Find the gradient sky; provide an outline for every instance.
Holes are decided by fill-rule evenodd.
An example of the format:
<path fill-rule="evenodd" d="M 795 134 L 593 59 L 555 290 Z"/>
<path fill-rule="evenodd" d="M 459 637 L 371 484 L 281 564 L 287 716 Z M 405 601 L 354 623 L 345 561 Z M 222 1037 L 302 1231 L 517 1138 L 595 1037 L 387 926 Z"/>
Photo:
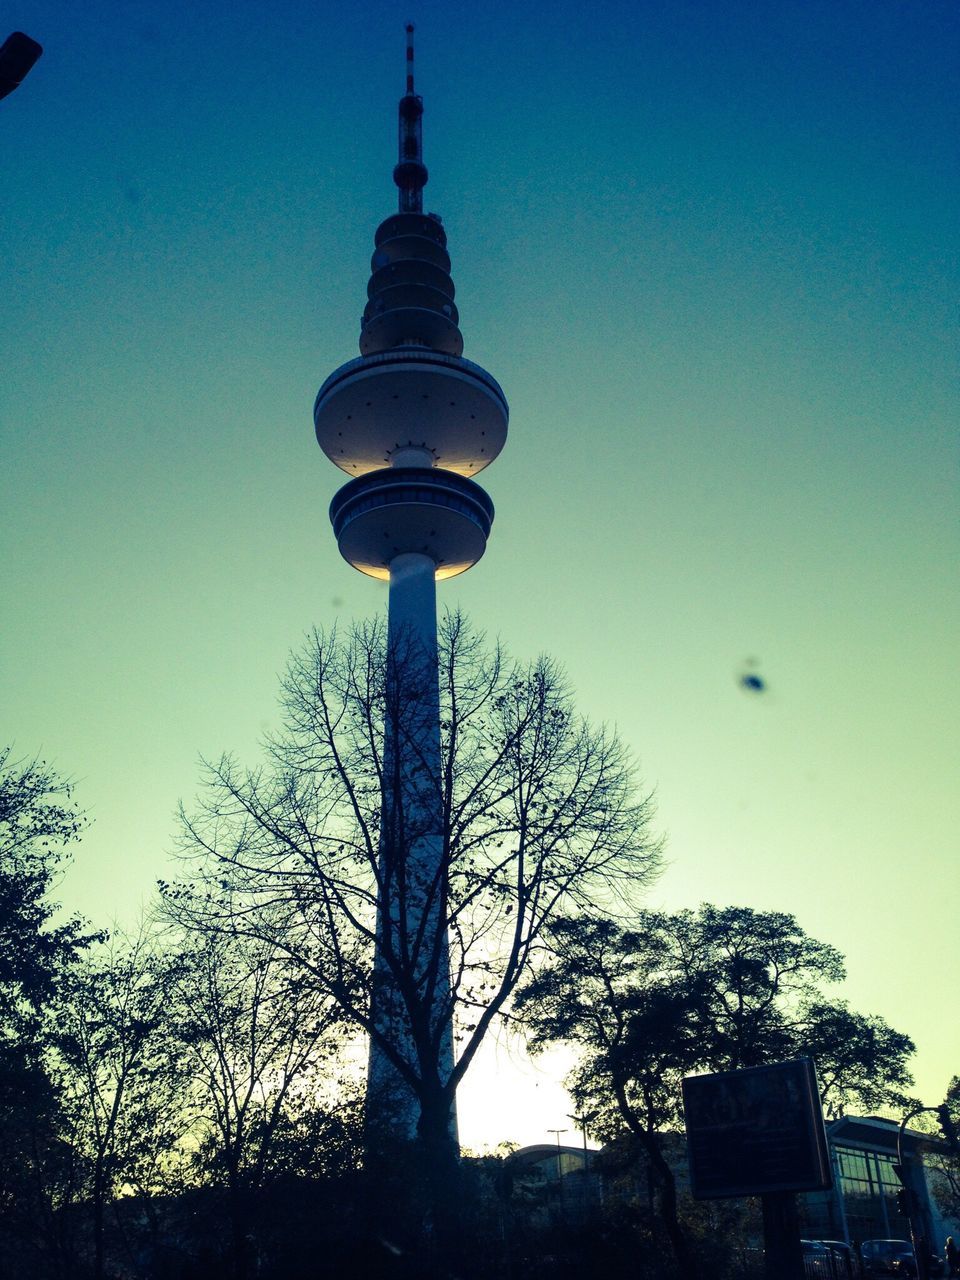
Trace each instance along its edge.
<path fill-rule="evenodd" d="M 403 21 L 417 22 L 417 88 L 425 97 L 426 206 L 445 217 L 467 355 L 498 377 L 512 406 L 508 447 L 483 477 L 498 513 L 486 559 L 439 592 L 525 659 L 546 650 L 565 665 L 587 715 L 617 724 L 657 793 L 670 864 L 647 904 L 675 908 L 707 901 L 793 911 L 806 929 L 847 954 L 846 997 L 915 1037 L 918 1093 L 934 1104 L 960 1066 L 957 669 L 957 55 L 960 20 L 954 3 L 838 0 L 511 4 L 409 3 L 51 3 L 7 4 L 3 30 L 25 29 L 47 49 L 23 87 L 0 105 L 2 532 L 2 738 L 71 774 L 94 821 L 60 893 L 98 923 L 131 921 L 169 864 L 176 803 L 196 793 L 199 755 L 229 749 L 255 763 L 262 731 L 276 724 L 277 675 L 306 629 L 383 610 L 386 591 L 339 560 L 325 510 L 342 477 L 315 446 L 310 409 L 321 380 L 354 354 L 375 225 L 394 208 L 395 108 L 403 83 Z M 505 1067 L 494 1104 L 489 1062 L 463 1090 L 460 1115 L 466 1141 L 539 1140 L 566 1121 L 552 1066 L 523 1076 Z M 767 682 L 761 694 L 738 684 L 746 670 Z"/>

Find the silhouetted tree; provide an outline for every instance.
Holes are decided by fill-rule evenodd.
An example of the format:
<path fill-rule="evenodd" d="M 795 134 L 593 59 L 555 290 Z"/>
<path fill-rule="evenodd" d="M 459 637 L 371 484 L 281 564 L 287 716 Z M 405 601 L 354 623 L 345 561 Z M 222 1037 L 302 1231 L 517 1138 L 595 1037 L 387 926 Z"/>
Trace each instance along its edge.
<path fill-rule="evenodd" d="M 65 976 L 94 937 L 77 917 L 63 918 L 51 893 L 85 822 L 72 800 L 72 786 L 40 759 L 16 761 L 6 748 L 0 752 L 0 1270 L 35 1275 L 67 1270 L 70 1249 L 57 1229 L 56 1215 L 72 1198 L 76 1188 L 76 1155 L 64 1139 L 61 1099 L 50 1073 L 46 1049 L 50 1007 Z"/>
<path fill-rule="evenodd" d="M 906 1091 L 913 1081 L 906 1062 L 915 1050 L 912 1039 L 894 1029 L 882 1017 L 861 1014 L 850 1009 L 846 1002 L 809 1000 L 800 1010 L 793 1030 L 795 1051 L 810 1056 L 816 1062 L 824 1114 L 829 1119 L 837 1118 L 852 1106 L 862 1113 L 900 1115 L 911 1101 Z"/>
<path fill-rule="evenodd" d="M 960 1220 L 960 1151 L 938 1149 L 925 1157 L 925 1162 L 932 1171 L 931 1185 L 938 1207 L 945 1218 L 955 1222 Z M 948 1085 L 943 1104 L 948 1108 L 955 1131 L 960 1133 L 960 1076 L 954 1075 Z"/>
<path fill-rule="evenodd" d="M 312 1149 L 317 1139 L 332 1140 L 336 1126 L 329 1092 L 339 1045 L 340 1012 L 336 1004 L 272 940 L 210 933 L 186 937 L 168 1007 L 171 1033 L 181 1046 L 184 1093 L 189 1095 L 197 1163 L 206 1178 L 226 1189 L 231 1249 L 231 1269 L 235 1280 L 243 1280 L 252 1267 L 251 1239 L 256 1227 L 257 1195 L 267 1180 L 281 1173 L 318 1174 L 330 1163 L 322 1146 Z M 342 1100 L 344 1138 L 348 1130 L 349 1097 Z"/>
<path fill-rule="evenodd" d="M 606 728 L 595 729 L 576 713 L 562 673 L 547 658 L 523 667 L 473 633 L 458 614 L 440 626 L 441 770 L 432 781 L 442 819 L 442 854 L 417 937 L 396 929 L 382 939 L 381 956 L 399 1000 L 400 1034 L 389 1034 L 371 1016 L 372 963 L 378 898 L 392 920 L 406 919 L 404 852 L 421 833 L 383 820 L 384 740 L 388 719 L 396 742 L 418 741 L 409 724 L 423 719 L 409 679 L 394 680 L 405 700 L 391 698 L 386 677 L 385 628 L 378 624 L 357 627 L 347 635 L 315 633 L 292 661 L 283 684 L 284 731 L 268 743 L 266 768 L 246 772 L 228 757 L 208 766 L 200 811 L 184 817 L 184 853 L 194 858 L 200 891 L 166 887 L 196 919 L 220 919 L 222 928 L 277 942 L 337 1004 L 348 1021 L 372 1038 L 409 1087 L 420 1106 L 419 1140 L 438 1195 L 451 1187 L 448 1120 L 455 1092 L 489 1027 L 508 1003 L 548 923 L 562 910 L 601 910 L 647 885 L 658 866 L 658 847 L 650 832 L 650 802 L 638 792 L 634 767 L 623 744 Z M 461 1050 L 449 1080 L 440 1071 L 446 1023 L 452 1013 Z M 446 937 L 450 939 L 450 977 L 445 973 Z"/>
<path fill-rule="evenodd" d="M 678 1218 L 675 1180 L 661 1141 L 663 1132 L 677 1127 L 679 1120 L 679 1080 L 700 1061 L 697 1006 L 684 986 L 673 981 L 666 916 L 647 911 L 641 915 L 638 929 L 625 930 L 609 919 L 565 918 L 553 921 L 545 941 L 550 959 L 518 991 L 514 1011 L 527 1030 L 529 1048 L 536 1053 L 559 1041 L 575 1045 L 583 1051 L 567 1083 L 580 1113 L 590 1115 L 593 1132 L 609 1140 L 626 1128 L 646 1158 L 660 1189 L 660 1215 L 682 1275 L 692 1277 L 698 1274 Z"/>
<path fill-rule="evenodd" d="M 844 977 L 843 957 L 835 948 L 808 937 L 789 914 L 704 906 L 696 912 L 639 912 L 631 929 L 586 916 L 554 920 L 546 936 L 549 960 L 528 979 L 515 999 L 515 1015 L 525 1023 L 533 1051 L 564 1041 L 583 1051 L 568 1081 L 578 1107 L 593 1114 L 595 1132 L 610 1139 L 626 1127 L 659 1183 L 659 1212 L 683 1275 L 697 1275 L 678 1217 L 675 1180 L 664 1150 L 663 1135 L 682 1126 L 680 1082 L 685 1073 L 748 1067 L 810 1054 L 817 1060 L 824 1107 L 836 1115 L 847 1105 L 900 1107 L 911 1079 L 906 1064 L 914 1044 L 879 1018 L 855 1014 L 844 1003 L 825 1000 L 821 988 Z"/>
<path fill-rule="evenodd" d="M 85 1156 L 89 1170 L 88 1192 L 92 1215 L 94 1278 L 102 1280 L 106 1264 L 106 1212 L 121 1189 L 137 1189 L 145 1197 L 154 1187 L 158 1162 L 174 1148 L 184 1129 L 183 1100 L 175 1042 L 169 1033 L 168 1010 L 177 966 L 159 948 L 146 926 L 130 937 L 117 933 L 67 975 L 57 999 L 56 1027 L 50 1032 L 74 1146 Z"/>
<path fill-rule="evenodd" d="M 0 1028 L 5 1038 L 28 1042 L 35 1033 L 39 1017 L 55 991 L 58 978 L 93 938 L 77 917 L 54 923 L 60 907 L 49 895 L 68 856 L 68 846 L 79 838 L 85 822 L 72 800 L 72 787 L 40 760 L 12 762 L 8 748 L 0 752 Z"/>

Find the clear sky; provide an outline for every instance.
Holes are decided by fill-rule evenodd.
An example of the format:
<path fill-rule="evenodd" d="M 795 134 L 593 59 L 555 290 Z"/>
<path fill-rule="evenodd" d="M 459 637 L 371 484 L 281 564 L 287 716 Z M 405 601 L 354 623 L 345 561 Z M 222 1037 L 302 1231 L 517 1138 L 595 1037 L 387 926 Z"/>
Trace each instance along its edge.
<path fill-rule="evenodd" d="M 512 406 L 508 447 L 482 478 L 498 509 L 486 559 L 439 591 L 525 659 L 546 650 L 565 664 L 585 713 L 617 724 L 656 791 L 671 864 L 647 902 L 672 908 L 711 901 L 785 910 L 848 956 L 847 997 L 916 1038 L 918 1091 L 934 1103 L 960 1067 L 957 668 L 957 8 L 950 0 L 725 0 L 526 4 L 391 3 L 12 2 L 2 23 L 31 33 L 47 50 L 21 89 L 0 104 L 2 659 L 2 736 L 72 775 L 94 821 L 61 896 L 99 923 L 130 920 L 169 866 L 176 802 L 196 793 L 198 755 L 229 749 L 253 763 L 262 731 L 276 723 L 277 674 L 306 629 L 383 610 L 386 591 L 339 560 L 325 510 L 342 477 L 315 446 L 310 412 L 318 384 L 355 353 L 375 225 L 394 208 L 395 105 L 403 86 L 403 22 L 417 22 L 417 89 L 425 95 L 426 207 L 444 215 L 467 355 L 498 377 Z M 522 1077 L 504 1069 L 495 1104 L 485 1074 L 464 1089 L 460 1113 L 466 1141 L 537 1140 L 567 1121 L 549 1072 Z M 760 694 L 738 684 L 746 670 L 767 682 Z"/>

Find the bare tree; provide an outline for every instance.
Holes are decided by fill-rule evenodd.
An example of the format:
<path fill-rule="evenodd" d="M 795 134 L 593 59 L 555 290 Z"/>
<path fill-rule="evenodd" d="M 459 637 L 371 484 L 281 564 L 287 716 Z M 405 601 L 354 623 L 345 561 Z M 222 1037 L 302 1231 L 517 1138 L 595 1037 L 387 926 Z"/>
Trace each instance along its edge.
<path fill-rule="evenodd" d="M 256 1196 L 275 1163 L 290 1164 L 284 1148 L 299 1123 L 308 1121 L 320 1104 L 318 1096 L 339 1046 L 334 1037 L 339 1021 L 337 1006 L 272 941 L 208 933 L 185 939 L 168 1013 L 172 1036 L 178 1041 L 183 1068 L 183 1099 L 190 1111 L 198 1163 L 226 1188 L 232 1270 L 236 1280 L 249 1275 L 252 1259 L 249 1240 L 254 1231 Z"/>
<path fill-rule="evenodd" d="M 510 660 L 453 613 L 441 624 L 439 670 L 441 747 L 439 776 L 429 778 L 441 816 L 442 853 L 431 883 L 408 883 L 406 854 L 422 836 L 414 816 L 435 806 L 382 804 L 396 790 L 395 761 L 384 756 L 384 739 L 416 749 L 423 707 L 412 678 L 387 680 L 385 629 L 380 623 L 358 626 L 347 634 L 314 632 L 290 665 L 283 683 L 284 730 L 267 744 L 268 765 L 249 772 L 227 757 L 206 767 L 206 787 L 197 812 L 184 816 L 183 852 L 195 860 L 193 887 L 161 886 L 184 911 L 238 934 L 268 939 L 288 952 L 396 1070 L 420 1104 L 419 1143 L 443 1166 L 454 1094 L 491 1023 L 504 1011 L 546 925 L 559 912 L 608 909 L 648 884 L 659 866 L 659 845 L 650 832 L 650 798 L 640 793 L 631 755 L 611 729 L 593 727 L 576 713 L 562 672 L 546 657 L 525 666 Z M 378 903 L 382 922 L 378 951 L 394 994 L 392 1026 L 370 1013 Z M 449 1078 L 440 1069 L 451 1015 L 455 1022 L 460 1055 Z M 390 654 L 391 673 L 403 666 L 404 654 Z M 415 783 L 423 797 L 423 770 Z"/>
<path fill-rule="evenodd" d="M 121 1188 L 149 1191 L 147 1169 L 154 1170 L 162 1152 L 172 1149 L 181 1131 L 176 1058 L 167 1030 L 166 1012 L 176 966 L 156 947 L 156 939 L 144 924 L 131 938 L 117 933 L 72 970 L 60 986 L 51 1044 L 66 1111 L 72 1122 L 71 1139 L 88 1164 L 93 1233 L 93 1275 L 99 1280 L 106 1268 L 106 1213 Z"/>

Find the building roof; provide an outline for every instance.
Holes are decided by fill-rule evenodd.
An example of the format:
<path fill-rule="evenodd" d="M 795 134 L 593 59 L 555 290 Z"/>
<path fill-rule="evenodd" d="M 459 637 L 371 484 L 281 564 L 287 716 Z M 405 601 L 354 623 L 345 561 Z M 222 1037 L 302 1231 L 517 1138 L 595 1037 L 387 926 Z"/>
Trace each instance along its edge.
<path fill-rule="evenodd" d="M 894 1121 L 878 1117 L 843 1116 L 826 1124 L 826 1133 L 831 1144 L 848 1144 L 896 1155 L 899 1125 Z M 948 1152 L 947 1144 L 937 1136 L 907 1127 L 904 1133 L 904 1152 L 912 1154 L 922 1150 Z"/>

